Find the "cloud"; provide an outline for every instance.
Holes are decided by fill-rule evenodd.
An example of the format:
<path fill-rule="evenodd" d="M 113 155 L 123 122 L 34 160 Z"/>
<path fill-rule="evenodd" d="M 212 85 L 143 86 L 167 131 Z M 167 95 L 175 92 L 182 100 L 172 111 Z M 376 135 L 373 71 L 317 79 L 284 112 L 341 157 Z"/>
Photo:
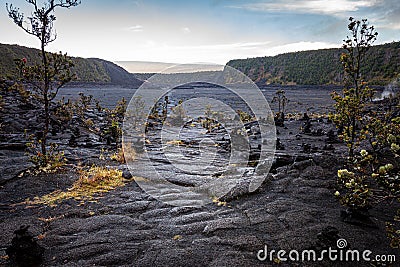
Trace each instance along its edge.
<path fill-rule="evenodd" d="M 235 2 L 239 4 L 232 4 L 224 7 L 237 9 L 254 12 L 263 12 L 269 14 L 275 14 L 279 15 L 284 14 L 298 15 L 302 14 L 321 15 L 326 15 L 334 18 L 338 18 L 341 20 L 350 16 L 356 17 L 358 19 L 367 18 L 371 24 L 375 25 L 378 29 L 382 29 L 395 31 L 400 29 L 400 9 L 399 0 L 275 0 L 253 0 L 246 2 Z"/>
<path fill-rule="evenodd" d="M 208 44 L 188 45 L 176 45 L 172 44 L 155 42 L 149 40 L 145 41 L 136 49 L 125 50 L 121 48 L 121 51 L 126 51 L 120 57 L 115 59 L 123 60 L 132 59 L 142 61 L 174 62 L 179 63 L 210 62 L 224 64 L 231 59 L 236 58 L 243 58 L 260 56 L 264 56 L 267 45 L 271 43 L 267 41 L 261 42 L 241 42 Z"/>
<path fill-rule="evenodd" d="M 382 0 L 374 9 L 369 16 L 370 18 L 371 16 L 371 22 L 372 22 L 376 23 L 379 28 L 383 28 L 395 30 L 399 30 L 400 28 L 400 6 L 398 0 Z"/>
<path fill-rule="evenodd" d="M 200 45 L 169 45 L 167 44 L 162 46 L 158 45 L 151 47 L 147 45 L 143 45 L 140 49 L 130 50 L 128 55 L 125 53 L 121 58 L 131 58 L 136 60 L 149 61 L 186 63 L 203 62 L 212 62 L 222 64 L 224 64 L 232 59 L 255 57 L 272 56 L 279 54 L 298 51 L 311 50 L 329 48 L 336 48 L 340 47 L 340 44 L 329 43 L 325 42 L 305 42 L 307 41 L 272 46 L 270 41 L 262 41 L 258 42 L 247 42 L 227 43 Z"/>
<path fill-rule="evenodd" d="M 141 25 L 134 25 L 136 26 L 132 26 L 128 28 L 129 31 L 136 32 L 142 32 L 143 30 L 143 26 Z"/>
<path fill-rule="evenodd" d="M 392 23 L 388 22 L 390 23 L 386 23 L 382 25 L 381 24 L 381 28 L 385 28 L 395 30 L 400 30 L 400 22 L 394 23 Z"/>
<path fill-rule="evenodd" d="M 268 48 L 265 51 L 265 55 L 268 56 L 274 56 L 280 54 L 292 52 L 304 51 L 311 50 L 323 49 L 332 48 L 338 48 L 341 46 L 338 44 L 323 42 L 309 42 L 303 41 L 301 42 L 291 43 Z"/>
<path fill-rule="evenodd" d="M 140 6 L 138 5 L 142 4 L 138 1 L 132 1 L 132 4 L 136 6 Z"/>
<path fill-rule="evenodd" d="M 347 12 L 351 12 L 358 11 L 360 8 L 371 7 L 375 5 L 381 1 L 377 0 L 358 0 L 354 1 L 350 0 L 338 0 L 334 1 L 330 0 L 301 0 L 297 1 L 293 0 L 285 1 L 279 0 L 281 1 L 269 2 L 264 2 L 245 4 L 244 5 L 230 6 L 231 8 L 235 8 L 246 9 L 252 11 L 260 11 L 276 13 L 302 13 L 319 14 L 338 15 Z"/>
<path fill-rule="evenodd" d="M 190 28 L 186 27 L 184 27 L 181 29 L 184 34 L 188 34 L 192 32 L 191 31 Z"/>
<path fill-rule="evenodd" d="M 236 49 L 237 50 L 260 50 L 264 49 L 266 45 L 270 44 L 270 40 L 265 42 L 243 42 L 235 43 L 215 44 L 203 45 L 193 46 L 189 46 L 188 49 L 209 50 L 222 50 L 220 51 Z M 185 49 L 185 47 L 180 47 L 180 49 Z"/>

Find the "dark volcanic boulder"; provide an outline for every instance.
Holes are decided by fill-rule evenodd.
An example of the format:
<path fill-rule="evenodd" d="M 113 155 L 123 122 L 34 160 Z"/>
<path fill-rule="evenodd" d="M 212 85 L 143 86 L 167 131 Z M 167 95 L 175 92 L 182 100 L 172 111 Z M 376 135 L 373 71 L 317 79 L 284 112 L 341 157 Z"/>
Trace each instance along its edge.
<path fill-rule="evenodd" d="M 13 266 L 36 266 L 41 263 L 44 250 L 44 248 L 39 245 L 34 238 L 31 232 L 28 231 L 29 226 L 21 226 L 18 230 L 14 231 L 15 236 L 12 240 L 11 246 L 6 249 L 6 252 L 9 257 L 10 261 Z"/>

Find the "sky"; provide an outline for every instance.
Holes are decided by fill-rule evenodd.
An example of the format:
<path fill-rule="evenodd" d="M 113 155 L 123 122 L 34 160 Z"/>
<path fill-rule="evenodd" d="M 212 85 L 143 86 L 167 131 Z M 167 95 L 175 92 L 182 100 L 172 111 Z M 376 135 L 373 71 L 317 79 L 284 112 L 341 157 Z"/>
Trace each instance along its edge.
<path fill-rule="evenodd" d="M 55 23 L 58 38 L 46 48 L 50 51 L 63 51 L 72 56 L 101 58 L 115 62 L 120 61 L 140 61 L 186 63 L 197 63 L 202 62 L 223 64 L 232 59 L 274 55 L 287 52 L 325 48 L 340 47 L 343 39 L 348 35 L 347 28 L 348 20 L 350 16 L 360 19 L 366 17 L 379 33 L 377 44 L 400 40 L 400 5 L 397 0 L 281 0 L 274 1 L 262 0 L 123 0 L 116 1 L 95 0 L 83 0 L 79 6 L 68 9 L 58 9 L 55 13 L 57 19 Z M 39 41 L 34 37 L 28 35 L 14 24 L 8 17 L 6 9 L 6 2 L 19 7 L 29 16 L 31 10 L 25 0 L 0 0 L 0 43 L 15 44 L 39 48 Z M 42 4 L 44 0 L 37 0 Z"/>

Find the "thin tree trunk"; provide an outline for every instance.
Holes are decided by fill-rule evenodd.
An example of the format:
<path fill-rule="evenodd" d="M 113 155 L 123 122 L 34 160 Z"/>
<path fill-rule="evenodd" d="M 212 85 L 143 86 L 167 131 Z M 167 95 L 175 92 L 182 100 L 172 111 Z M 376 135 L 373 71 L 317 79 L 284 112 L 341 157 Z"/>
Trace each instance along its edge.
<path fill-rule="evenodd" d="M 47 136 L 49 129 L 49 104 L 48 93 L 50 88 L 48 62 L 47 57 L 45 49 L 45 36 L 47 28 L 47 26 L 44 22 L 44 25 L 42 31 L 41 47 L 42 61 L 44 68 L 44 78 L 43 97 L 44 107 L 45 125 L 43 133 L 41 147 L 43 156 L 46 157 L 47 153 L 46 145 L 47 141 Z"/>

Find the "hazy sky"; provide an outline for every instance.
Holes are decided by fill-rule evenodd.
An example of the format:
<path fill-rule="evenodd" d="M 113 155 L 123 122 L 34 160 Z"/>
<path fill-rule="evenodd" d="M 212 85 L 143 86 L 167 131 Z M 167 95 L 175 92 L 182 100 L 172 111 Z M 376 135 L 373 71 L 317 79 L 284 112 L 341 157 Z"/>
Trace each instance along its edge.
<path fill-rule="evenodd" d="M 343 38 L 347 35 L 347 17 L 366 18 L 376 27 L 379 34 L 377 43 L 382 43 L 400 40 L 400 5 L 398 0 L 282 0 L 275 1 L 261 0 L 171 0 L 124 0 L 116 1 L 94 0 L 82 0 L 81 5 L 68 10 L 59 8 L 56 12 L 57 20 L 55 25 L 58 35 L 58 39 L 47 47 L 51 51 L 63 51 L 73 56 L 88 57 L 97 57 L 113 61 L 147 61 L 183 63 L 204 62 L 224 64 L 230 59 L 272 55 L 284 52 L 331 47 L 339 47 Z M 23 32 L 8 18 L 5 3 L 10 2 L 24 10 L 29 10 L 24 0 L 0 0 L 0 43 L 18 44 L 31 47 L 39 47 L 39 41 Z"/>

